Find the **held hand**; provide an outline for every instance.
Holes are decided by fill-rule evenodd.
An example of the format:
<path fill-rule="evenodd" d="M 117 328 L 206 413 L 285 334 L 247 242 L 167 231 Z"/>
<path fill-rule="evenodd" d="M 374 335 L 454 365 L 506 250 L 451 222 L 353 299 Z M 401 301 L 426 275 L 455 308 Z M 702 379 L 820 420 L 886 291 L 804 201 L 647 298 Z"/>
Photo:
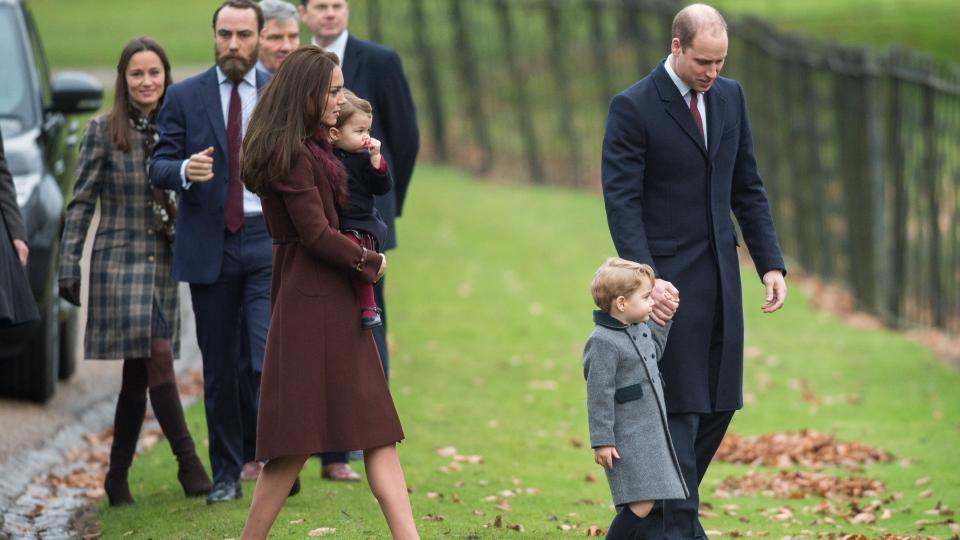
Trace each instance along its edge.
<path fill-rule="evenodd" d="M 80 280 L 73 278 L 61 278 L 59 281 L 59 296 L 75 306 L 80 306 Z"/>
<path fill-rule="evenodd" d="M 383 276 L 385 272 L 387 267 L 387 263 L 385 253 L 381 253 L 381 262 L 380 266 L 378 270 L 377 277 L 378 281 Z"/>
<path fill-rule="evenodd" d="M 651 296 L 654 302 L 654 306 L 651 315 L 651 319 L 657 324 L 664 327 L 668 321 L 672 319 L 679 306 L 679 292 L 673 284 L 668 281 L 661 279 L 657 279 L 653 288 Z"/>
<path fill-rule="evenodd" d="M 762 280 L 766 290 L 765 302 L 761 307 L 762 312 L 767 313 L 772 313 L 778 310 L 784 305 L 787 294 L 787 289 L 784 276 L 782 271 L 778 269 L 774 269 L 765 273 Z"/>
<path fill-rule="evenodd" d="M 614 459 L 620 460 L 620 457 L 615 447 L 611 446 L 603 446 L 595 448 L 595 462 L 608 470 L 612 470 L 614 465 Z"/>
<path fill-rule="evenodd" d="M 214 177 L 213 170 L 213 156 L 214 148 L 211 146 L 202 151 L 192 155 L 189 159 L 185 173 L 188 180 L 192 182 L 206 182 L 210 180 Z"/>
<path fill-rule="evenodd" d="M 19 260 L 22 266 L 26 267 L 29 253 L 29 248 L 27 244 L 23 240 L 19 239 L 14 239 L 13 244 Z"/>
<path fill-rule="evenodd" d="M 370 137 L 367 142 L 366 146 L 371 158 L 371 165 L 374 169 L 379 170 L 381 166 L 382 155 L 381 154 L 381 141 L 375 138 Z"/>

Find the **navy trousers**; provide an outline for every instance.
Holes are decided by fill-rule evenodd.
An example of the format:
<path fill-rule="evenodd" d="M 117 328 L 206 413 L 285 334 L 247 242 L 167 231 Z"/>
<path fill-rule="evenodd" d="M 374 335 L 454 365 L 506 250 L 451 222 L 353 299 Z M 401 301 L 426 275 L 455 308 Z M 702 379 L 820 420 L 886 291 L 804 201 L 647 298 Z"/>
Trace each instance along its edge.
<path fill-rule="evenodd" d="M 213 284 L 190 284 L 191 295 L 196 324 L 197 337 L 203 360 L 205 409 L 208 428 L 209 452 L 214 482 L 238 482 L 243 463 L 253 459 L 259 392 L 259 379 L 262 366 L 269 319 L 269 301 L 272 266 L 272 243 L 261 215 L 245 216 L 243 227 L 236 233 L 225 232 L 221 273 Z"/>

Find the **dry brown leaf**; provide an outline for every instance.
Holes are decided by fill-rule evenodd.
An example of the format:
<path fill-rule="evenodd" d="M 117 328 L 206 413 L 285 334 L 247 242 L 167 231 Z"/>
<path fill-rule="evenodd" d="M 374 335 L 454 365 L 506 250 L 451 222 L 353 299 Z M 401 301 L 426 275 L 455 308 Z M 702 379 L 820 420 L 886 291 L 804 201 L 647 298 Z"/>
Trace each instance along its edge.
<path fill-rule="evenodd" d="M 421 520 L 427 521 L 440 522 L 446 520 L 443 516 L 431 514 L 429 513 L 421 518 L 423 519 Z"/>
<path fill-rule="evenodd" d="M 605 530 L 595 526 L 591 526 L 586 529 L 586 537 L 598 537 L 603 536 Z"/>
<path fill-rule="evenodd" d="M 503 511 L 511 511 L 511 507 L 508 502 L 504 499 L 500 499 L 495 505 L 495 507 Z"/>
<path fill-rule="evenodd" d="M 590 473 L 586 473 L 585 478 L 584 476 L 584 481 L 589 482 L 596 482 L 596 478 L 594 474 Z"/>
<path fill-rule="evenodd" d="M 328 527 L 321 527 L 312 530 L 308 532 L 308 537 L 317 537 L 335 534 L 337 529 Z"/>
<path fill-rule="evenodd" d="M 304 518 L 300 518 L 298 519 L 289 521 L 289 522 L 287 523 L 296 525 L 297 524 L 302 524 L 306 521 L 305 520 Z"/>
<path fill-rule="evenodd" d="M 450 457 L 454 456 L 457 452 L 456 448 L 451 446 L 445 446 L 447 447 L 436 448 L 435 453 L 440 456 L 446 457 Z"/>

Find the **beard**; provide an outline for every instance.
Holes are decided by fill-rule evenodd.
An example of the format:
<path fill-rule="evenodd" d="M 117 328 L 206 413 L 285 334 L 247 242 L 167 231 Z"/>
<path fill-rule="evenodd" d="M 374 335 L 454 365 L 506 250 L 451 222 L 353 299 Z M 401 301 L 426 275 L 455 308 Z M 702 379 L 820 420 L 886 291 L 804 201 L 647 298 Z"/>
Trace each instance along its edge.
<path fill-rule="evenodd" d="M 257 59 L 257 49 L 254 49 L 249 57 L 247 57 L 237 54 L 226 53 L 222 55 L 215 50 L 216 63 L 228 78 L 233 81 L 241 80 L 247 72 L 255 66 Z"/>

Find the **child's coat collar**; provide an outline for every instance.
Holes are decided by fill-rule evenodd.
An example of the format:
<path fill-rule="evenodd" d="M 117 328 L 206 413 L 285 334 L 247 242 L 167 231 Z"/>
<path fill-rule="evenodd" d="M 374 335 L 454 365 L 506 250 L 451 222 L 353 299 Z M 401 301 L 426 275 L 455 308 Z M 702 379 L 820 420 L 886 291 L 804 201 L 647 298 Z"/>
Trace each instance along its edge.
<path fill-rule="evenodd" d="M 606 312 L 601 310 L 594 310 L 593 315 L 593 320 L 595 324 L 609 328 L 618 330 L 622 330 L 626 329 L 630 326 L 618 320 L 610 315 Z"/>

